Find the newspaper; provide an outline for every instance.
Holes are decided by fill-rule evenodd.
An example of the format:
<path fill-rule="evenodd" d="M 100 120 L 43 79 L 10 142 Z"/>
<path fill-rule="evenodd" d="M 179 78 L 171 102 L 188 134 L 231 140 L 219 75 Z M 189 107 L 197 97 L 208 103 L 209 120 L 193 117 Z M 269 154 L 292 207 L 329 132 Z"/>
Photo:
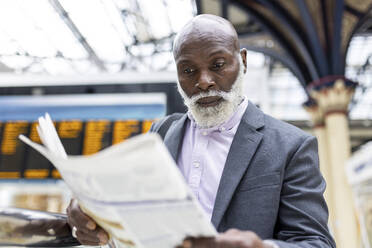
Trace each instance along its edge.
<path fill-rule="evenodd" d="M 145 248 L 170 248 L 179 245 L 186 236 L 214 237 L 216 230 L 206 216 L 184 180 L 174 161 L 158 135 L 153 133 L 143 134 L 130 139 L 89 156 L 68 156 L 65 151 L 52 122 L 50 117 L 47 113 L 44 117 L 40 117 L 37 130 L 44 146 L 36 143 L 24 136 L 20 136 L 20 139 L 38 151 L 53 163 L 79 203 L 83 211 L 90 216 L 109 233 L 110 237 L 118 247 Z"/>

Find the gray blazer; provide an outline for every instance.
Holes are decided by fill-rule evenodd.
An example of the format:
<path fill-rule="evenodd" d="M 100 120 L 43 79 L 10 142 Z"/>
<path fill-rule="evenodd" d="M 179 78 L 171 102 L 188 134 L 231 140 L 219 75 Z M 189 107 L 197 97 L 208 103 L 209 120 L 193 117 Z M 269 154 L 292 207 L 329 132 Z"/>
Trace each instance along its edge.
<path fill-rule="evenodd" d="M 306 248 L 311 247 L 335 247 L 335 243 L 327 228 L 328 212 L 323 196 L 325 188 L 325 182 L 320 173 L 318 164 L 317 143 L 316 139 L 312 136 L 293 126 L 266 115 L 250 102 L 237 130 L 228 155 L 218 190 L 212 216 L 212 222 L 219 232 L 232 228 L 255 231 L 262 239 L 274 239 L 279 246 L 291 248 L 298 247 Z M 181 147 L 187 115 L 183 115 L 180 119 L 173 122 L 164 138 L 164 142 L 176 162 Z M 164 121 L 153 124 L 151 131 L 157 132 Z"/>

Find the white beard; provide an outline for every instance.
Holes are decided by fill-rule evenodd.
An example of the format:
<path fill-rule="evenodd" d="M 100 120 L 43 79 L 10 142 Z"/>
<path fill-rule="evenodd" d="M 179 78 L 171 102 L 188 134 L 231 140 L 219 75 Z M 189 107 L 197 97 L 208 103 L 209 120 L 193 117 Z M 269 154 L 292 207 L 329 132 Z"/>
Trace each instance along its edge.
<path fill-rule="evenodd" d="M 200 128 L 208 128 L 220 125 L 229 119 L 233 114 L 236 110 L 238 106 L 241 102 L 243 98 L 244 86 L 244 65 L 240 56 L 239 57 L 240 67 L 238 75 L 229 92 L 210 90 L 207 92 L 202 92 L 189 98 L 178 83 L 178 89 L 180 93 L 184 100 L 184 103 L 188 108 L 195 121 Z M 200 106 L 197 102 L 200 98 L 207 97 L 211 96 L 218 96 L 224 98 L 221 102 L 215 106 L 206 107 Z"/>

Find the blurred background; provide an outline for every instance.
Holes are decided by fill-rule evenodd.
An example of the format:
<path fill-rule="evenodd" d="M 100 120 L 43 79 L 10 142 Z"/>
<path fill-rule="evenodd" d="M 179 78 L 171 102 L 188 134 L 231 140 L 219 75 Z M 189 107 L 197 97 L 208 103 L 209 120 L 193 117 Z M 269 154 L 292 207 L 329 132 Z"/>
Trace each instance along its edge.
<path fill-rule="evenodd" d="M 176 33 L 195 15 L 205 13 L 220 15 L 231 21 L 239 34 L 241 48 L 248 48 L 248 69 L 245 78 L 245 91 L 249 99 L 266 113 L 295 125 L 318 137 L 321 169 L 328 183 L 326 196 L 330 211 L 330 226 L 340 247 L 370 247 L 372 232 L 372 204 L 369 187 L 369 165 L 372 161 L 371 146 L 362 146 L 372 139 L 372 0 L 181 0 L 1 0 L 0 8 L 0 207 L 12 206 L 56 212 L 64 212 L 70 197 L 70 193 L 51 163 L 18 140 L 18 134 L 25 134 L 34 141 L 40 142 L 36 129 L 37 118 L 47 112 L 51 115 L 67 153 L 73 155 L 88 155 L 138 134 L 147 132 L 153 121 L 173 112 L 186 112 L 177 90 L 177 76 L 172 54 L 172 43 Z M 347 163 L 349 167 L 348 174 L 345 169 Z"/>

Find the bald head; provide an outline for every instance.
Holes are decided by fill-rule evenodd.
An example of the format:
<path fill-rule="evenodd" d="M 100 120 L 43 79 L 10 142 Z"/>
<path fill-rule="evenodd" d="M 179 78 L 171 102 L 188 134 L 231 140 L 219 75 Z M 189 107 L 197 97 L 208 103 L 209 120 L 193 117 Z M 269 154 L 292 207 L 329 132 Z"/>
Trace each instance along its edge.
<path fill-rule="evenodd" d="M 236 31 L 230 22 L 223 18 L 215 15 L 203 14 L 195 17 L 185 25 L 182 29 L 177 35 L 174 42 L 173 53 L 175 60 L 188 45 L 197 42 L 203 44 L 203 43 L 207 44 L 211 42 L 223 44 L 226 48 L 235 52 L 239 52 L 239 44 L 238 37 Z"/>

